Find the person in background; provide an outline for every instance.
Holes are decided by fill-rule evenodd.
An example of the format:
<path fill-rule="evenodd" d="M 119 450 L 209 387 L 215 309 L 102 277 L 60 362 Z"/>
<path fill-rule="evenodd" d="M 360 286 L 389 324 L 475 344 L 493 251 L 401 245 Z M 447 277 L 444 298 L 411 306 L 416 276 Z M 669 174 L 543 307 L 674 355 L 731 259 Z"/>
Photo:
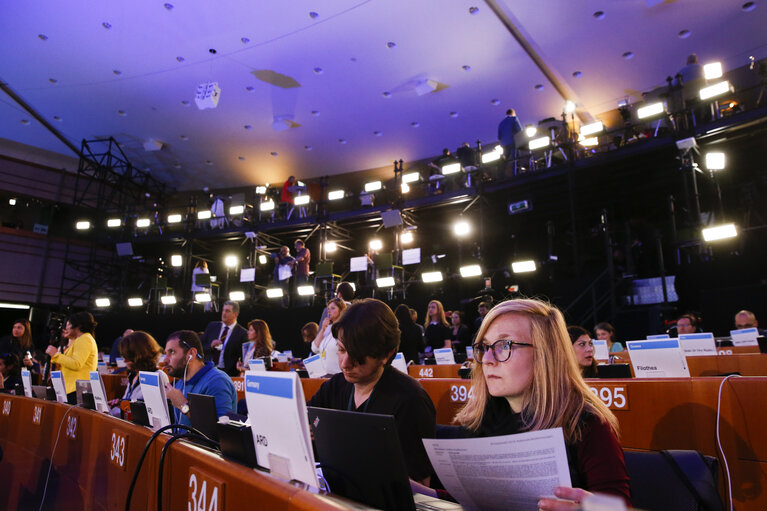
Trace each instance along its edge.
<path fill-rule="evenodd" d="M 460 311 L 453 311 L 451 315 L 450 340 L 454 351 L 459 352 L 464 352 L 471 342 L 471 333 L 468 327 L 463 324 L 463 313 Z"/>
<path fill-rule="evenodd" d="M 585 329 L 579 326 L 569 326 L 567 329 L 574 351 L 578 365 L 584 378 L 597 378 L 597 362 L 595 358 L 595 349 L 589 332 Z"/>
<path fill-rule="evenodd" d="M 517 117 L 515 109 L 509 108 L 506 112 L 506 117 L 498 124 L 498 140 L 503 149 L 504 158 L 508 161 L 515 161 L 517 156 L 514 138 L 515 135 L 522 130 L 521 123 Z"/>
<path fill-rule="evenodd" d="M 488 302 L 483 301 L 478 304 L 477 310 L 479 315 L 475 320 L 473 325 L 474 329 L 474 334 L 479 331 L 479 329 L 483 320 L 490 308 Z"/>
<path fill-rule="evenodd" d="M 701 82 L 704 78 L 704 73 L 703 66 L 698 61 L 698 56 L 695 54 L 689 54 L 686 60 L 686 65 L 677 72 L 676 77 L 676 85 L 686 85 L 688 84 L 692 86 L 697 82 Z"/>
<path fill-rule="evenodd" d="M 594 328 L 597 339 L 607 341 L 608 349 L 609 353 L 622 351 L 625 349 L 623 345 L 615 340 L 615 329 L 609 322 L 599 322 Z"/>
<path fill-rule="evenodd" d="M 122 337 L 118 347 L 119 353 L 125 361 L 128 378 L 128 384 L 121 398 L 110 400 L 109 404 L 111 408 L 110 412 L 113 416 L 121 417 L 120 401 L 124 400 L 131 401 L 144 400 L 139 379 L 139 371 L 157 371 L 158 360 L 163 351 L 155 339 L 149 333 L 142 331 L 132 331 Z"/>
<path fill-rule="evenodd" d="M 201 259 L 197 261 L 192 271 L 192 282 L 191 287 L 192 295 L 199 293 L 210 293 L 211 290 L 209 286 L 199 285 L 196 283 L 198 275 L 203 274 L 209 275 L 209 269 L 206 261 Z M 211 310 L 213 301 L 205 302 L 204 311 L 207 312 Z"/>
<path fill-rule="evenodd" d="M 399 350 L 403 353 L 406 363 L 412 362 L 417 364 L 420 360 L 420 354 L 425 348 L 422 331 L 418 327 L 413 321 L 410 311 L 411 309 L 405 304 L 401 304 L 396 307 L 394 314 L 397 320 L 400 332 L 400 337 Z"/>
<path fill-rule="evenodd" d="M 237 323 L 240 308 L 238 302 L 229 300 L 224 303 L 221 313 L 221 321 L 210 322 L 207 326 L 201 341 L 208 351 L 205 352 L 209 359 L 213 359 L 218 367 L 231 376 L 238 376 L 237 361 L 242 357 L 242 345 L 247 337 L 247 330 Z"/>
<path fill-rule="evenodd" d="M 129 335 L 135 331 L 129 328 L 123 332 L 121 336 L 117 337 L 114 341 L 110 349 L 109 356 L 110 365 L 116 365 L 116 358 L 121 356 L 119 347 L 121 342 L 123 338 Z"/>
<path fill-rule="evenodd" d="M 554 488 L 556 498 L 542 497 L 537 508 L 545 510 L 572 509 L 592 492 L 606 493 L 619 497 L 631 506 L 629 481 L 622 450 L 617 437 L 618 421 L 611 411 L 588 387 L 581 376 L 561 312 L 553 306 L 537 300 L 517 299 L 500 303 L 489 312 L 478 334 L 473 351 L 476 363 L 472 371 L 471 393 L 466 404 L 456 416 L 456 422 L 462 426 L 465 435 L 471 437 L 491 437 L 561 427 L 568 453 L 572 486 Z"/>
<path fill-rule="evenodd" d="M 274 260 L 274 264 L 273 279 L 274 285 L 283 289 L 283 294 L 282 301 L 283 307 L 288 308 L 290 301 L 290 280 L 293 275 L 293 270 L 296 264 L 296 259 L 290 255 L 289 247 L 282 246 L 279 253 L 274 253 L 270 255 Z"/>
<path fill-rule="evenodd" d="M 355 290 L 351 283 L 345 281 L 339 283 L 336 289 L 336 296 L 334 297 L 341 299 L 345 304 L 347 306 L 351 305 L 351 301 L 354 297 L 355 293 Z M 327 316 L 327 305 L 323 310 L 319 323 L 319 326 L 323 324 L 325 319 Z"/>
<path fill-rule="evenodd" d="M 288 205 L 288 209 L 293 203 L 293 193 L 291 188 L 295 186 L 296 180 L 295 176 L 290 175 L 284 183 L 282 189 L 280 197 L 280 201 Z"/>
<path fill-rule="evenodd" d="M 243 347 L 248 346 L 241 362 L 237 362 L 241 377 L 249 367 L 249 362 L 254 359 L 264 357 L 271 357 L 274 348 L 274 344 L 272 338 L 268 325 L 265 321 L 258 319 L 254 319 L 248 323 L 248 327 L 247 336 L 248 342 L 243 344 Z"/>
<path fill-rule="evenodd" d="M 417 311 L 413 308 L 409 308 L 410 312 L 411 318 L 414 324 L 418 327 L 421 332 L 422 336 L 424 335 L 425 331 L 424 326 L 419 323 L 418 322 L 418 316 Z"/>
<path fill-rule="evenodd" d="M 753 312 L 746 310 L 741 310 L 736 314 L 734 318 L 735 328 L 738 329 L 757 328 L 758 332 L 760 336 L 767 336 L 767 330 L 761 329 L 758 328 L 759 324 Z"/>
<path fill-rule="evenodd" d="M 301 329 L 301 333 L 303 341 L 303 345 L 301 347 L 300 353 L 295 353 L 296 357 L 301 358 L 305 358 L 311 355 L 311 344 L 316 337 L 319 331 L 319 325 L 314 322 L 307 322 Z"/>
<path fill-rule="evenodd" d="M 374 299 L 365 299 L 351 305 L 343 316 L 332 326 L 333 334 L 337 341 L 337 362 L 342 372 L 325 381 L 309 402 L 309 406 L 377 414 L 393 415 L 407 470 L 410 478 L 418 482 L 428 485 L 433 471 L 422 442 L 422 438 L 434 438 L 436 426 L 436 412 L 433 404 L 427 393 L 416 380 L 392 367 L 391 362 L 397 351 L 400 340 L 400 333 L 396 316 L 385 303 Z"/>
<path fill-rule="evenodd" d="M 442 303 L 437 300 L 431 300 L 428 305 L 425 323 L 424 322 L 425 331 L 424 335 L 426 344 L 426 351 L 430 353 L 435 349 L 451 347 L 450 327 L 447 321 Z"/>
<path fill-rule="evenodd" d="M 33 349 L 32 343 L 31 326 L 29 320 L 25 318 L 18 318 L 13 324 L 10 336 L 4 336 L 0 341 L 0 353 L 12 353 L 16 354 L 19 360 L 23 359 L 27 352 Z"/>
<path fill-rule="evenodd" d="M 294 247 L 296 251 L 295 263 L 296 284 L 299 285 L 305 284 L 308 280 L 310 271 L 309 268 L 311 258 L 311 254 L 309 250 L 305 245 L 303 240 L 297 239 L 294 244 Z"/>
<path fill-rule="evenodd" d="M 236 410 L 237 402 L 237 394 L 232 380 L 226 373 L 215 367 L 212 362 L 203 362 L 202 344 L 198 336 L 194 331 L 182 330 L 170 334 L 166 342 L 165 349 L 166 364 L 170 371 L 169 376 L 177 379 L 174 386 L 166 385 L 166 396 L 177 409 L 176 416 L 176 422 L 190 426 L 189 413 L 188 394 L 193 393 L 214 396 L 217 414 L 220 417 Z"/>
<path fill-rule="evenodd" d="M 15 389 L 16 385 L 22 385 L 21 372 L 21 366 L 19 358 L 15 353 L 0 353 L 0 389 L 9 392 Z"/>
<path fill-rule="evenodd" d="M 316 354 L 320 354 L 325 368 L 326 374 L 332 375 L 341 372 L 337 359 L 337 339 L 333 336 L 332 325 L 340 320 L 346 308 L 346 303 L 342 300 L 338 298 L 334 298 L 327 303 L 328 313 L 317 335 L 311 345 L 312 352 Z"/>
<path fill-rule="evenodd" d="M 46 352 L 51 358 L 51 362 L 60 366 L 66 389 L 68 401 L 73 405 L 76 401 L 76 380 L 89 380 L 89 372 L 97 370 L 98 358 L 98 349 L 93 333 L 98 324 L 89 312 L 84 311 L 72 314 L 68 317 L 62 334 L 69 342 L 61 353 L 56 346 L 48 346 Z"/>
<path fill-rule="evenodd" d="M 676 322 L 677 334 L 691 334 L 697 332 L 697 323 L 696 319 L 693 315 L 689 314 L 684 314 L 678 318 Z"/>

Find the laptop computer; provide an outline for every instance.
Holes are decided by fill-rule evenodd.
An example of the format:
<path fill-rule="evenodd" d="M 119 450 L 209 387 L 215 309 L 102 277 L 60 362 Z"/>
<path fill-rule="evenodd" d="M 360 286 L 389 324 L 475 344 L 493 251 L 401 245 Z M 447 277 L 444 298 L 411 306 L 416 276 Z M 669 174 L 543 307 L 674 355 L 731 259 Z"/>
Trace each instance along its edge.
<path fill-rule="evenodd" d="M 53 401 L 57 401 L 55 392 L 53 388 L 42 385 L 33 385 L 32 389 L 34 397 L 39 399 Z"/>
<path fill-rule="evenodd" d="M 190 409 L 190 416 L 189 417 L 192 427 L 198 430 L 211 439 L 215 441 L 219 441 L 217 425 L 218 419 L 214 396 L 192 393 L 188 393 L 188 397 Z"/>
<path fill-rule="evenodd" d="M 151 427 L 151 424 L 147 410 L 146 405 L 144 401 L 131 401 L 129 406 L 131 411 L 131 422 L 142 426 Z M 170 400 L 167 400 L 168 409 L 171 425 L 176 423 L 174 410 L 175 410 Z"/>
<path fill-rule="evenodd" d="M 308 407 L 308 418 L 314 438 L 318 461 L 331 492 L 379 509 L 416 510 L 404 458 L 400 445 L 393 416 Z"/>
<path fill-rule="evenodd" d="M 611 364 L 607 365 L 597 365 L 597 378 L 632 378 L 631 370 L 629 364 Z"/>

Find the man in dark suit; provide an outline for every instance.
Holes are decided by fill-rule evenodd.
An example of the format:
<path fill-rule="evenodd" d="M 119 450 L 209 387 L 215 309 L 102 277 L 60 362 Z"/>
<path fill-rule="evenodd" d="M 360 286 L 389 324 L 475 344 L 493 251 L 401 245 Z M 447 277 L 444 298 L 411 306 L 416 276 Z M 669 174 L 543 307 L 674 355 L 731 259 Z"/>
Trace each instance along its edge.
<path fill-rule="evenodd" d="M 231 376 L 239 376 L 239 372 L 236 366 L 238 361 L 242 356 L 242 344 L 247 341 L 247 330 L 236 322 L 239 314 L 239 303 L 232 301 L 226 301 L 222 309 L 221 321 L 215 321 L 208 324 L 201 340 L 206 354 L 206 358 L 213 361 L 216 366 Z"/>

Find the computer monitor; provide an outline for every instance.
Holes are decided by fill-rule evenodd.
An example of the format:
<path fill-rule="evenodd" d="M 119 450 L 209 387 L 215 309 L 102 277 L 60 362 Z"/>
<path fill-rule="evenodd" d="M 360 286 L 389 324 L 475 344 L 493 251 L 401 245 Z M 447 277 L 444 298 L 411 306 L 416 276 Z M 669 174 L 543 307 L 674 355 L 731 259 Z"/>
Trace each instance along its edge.
<path fill-rule="evenodd" d="M 206 436 L 214 441 L 218 441 L 218 431 L 216 425 L 218 421 L 215 399 L 213 396 L 193 393 L 188 393 L 188 397 L 190 409 L 190 420 L 192 427 L 198 430 Z"/>
<path fill-rule="evenodd" d="M 312 430 L 319 462 L 331 492 L 379 509 L 415 510 L 412 491 L 393 416 L 308 407 L 308 417 Z"/>
<path fill-rule="evenodd" d="M 632 378 L 630 364 L 610 364 L 608 365 L 597 365 L 597 378 Z"/>

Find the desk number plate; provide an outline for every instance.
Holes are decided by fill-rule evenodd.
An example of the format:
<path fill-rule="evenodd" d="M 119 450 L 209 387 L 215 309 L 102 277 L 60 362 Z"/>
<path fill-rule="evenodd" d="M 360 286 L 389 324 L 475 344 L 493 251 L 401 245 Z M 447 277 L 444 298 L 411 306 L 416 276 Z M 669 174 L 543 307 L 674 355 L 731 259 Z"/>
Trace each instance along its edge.
<path fill-rule="evenodd" d="M 192 466 L 189 470 L 188 489 L 188 511 L 224 511 L 224 483 L 210 476 L 205 472 L 196 467 Z"/>
<path fill-rule="evenodd" d="M 628 388 L 624 385 L 607 385 L 603 384 L 599 385 L 591 386 L 590 389 L 596 396 L 600 398 L 609 409 L 614 410 L 629 411 L 629 403 Z"/>

